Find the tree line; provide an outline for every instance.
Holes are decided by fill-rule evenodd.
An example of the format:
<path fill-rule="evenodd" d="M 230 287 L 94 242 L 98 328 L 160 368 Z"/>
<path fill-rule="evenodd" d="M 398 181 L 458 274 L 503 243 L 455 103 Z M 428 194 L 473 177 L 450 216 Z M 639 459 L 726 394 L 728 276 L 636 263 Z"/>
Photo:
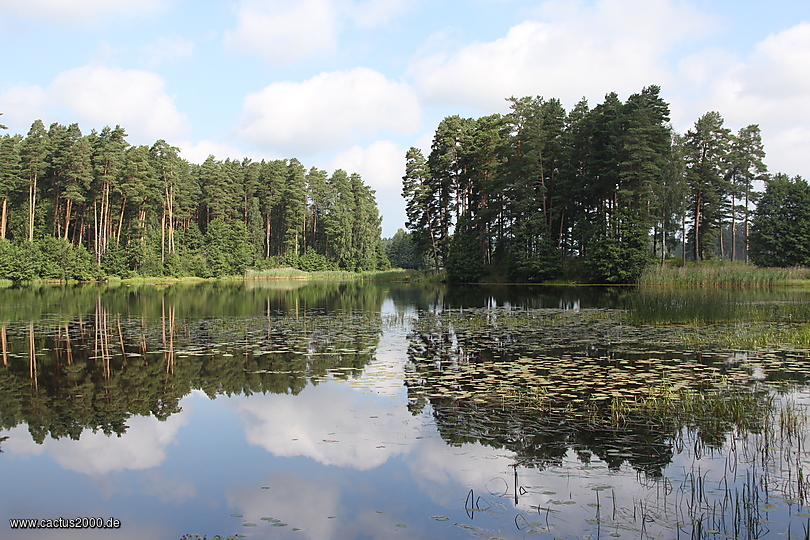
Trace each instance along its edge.
<path fill-rule="evenodd" d="M 769 250 L 769 245 L 751 245 L 755 205 L 761 193 L 755 190 L 757 181 L 770 182 L 759 125 L 753 124 L 732 133 L 718 112 L 704 113 L 685 134 L 676 133 L 669 123 L 670 106 L 660 97 L 660 87 L 650 85 L 622 102 L 614 92 L 592 109 L 584 98 L 567 112 L 558 100 L 539 97 L 509 98 L 510 112 L 476 118 L 446 117 L 438 124 L 428 157 L 418 147 L 407 150 L 402 192 L 406 202 L 408 238 L 400 236 L 388 250 L 427 258 L 435 269 L 446 268 L 450 280 L 475 281 L 486 275 L 517 281 L 544 281 L 561 276 L 601 283 L 636 281 L 646 265 L 673 257 L 698 261 L 709 259 L 749 260 L 749 255 Z M 804 182 L 798 178 L 785 180 L 795 185 Z"/>
<path fill-rule="evenodd" d="M 48 279 L 91 279 L 103 276 L 216 276 L 242 274 L 249 267 L 265 269 L 288 265 L 308 270 L 371 270 L 388 267 L 381 241 L 381 221 L 374 193 L 357 174 L 306 167 L 297 159 L 261 161 L 207 158 L 203 164 L 193 164 L 180 157 L 179 149 L 160 139 L 150 146 L 128 144 L 124 127 L 106 128 L 83 135 L 78 125 L 53 123 L 47 129 L 41 120 L 34 121 L 27 135 L 4 135 L 0 140 L 0 278 L 22 281 L 38 277 Z"/>

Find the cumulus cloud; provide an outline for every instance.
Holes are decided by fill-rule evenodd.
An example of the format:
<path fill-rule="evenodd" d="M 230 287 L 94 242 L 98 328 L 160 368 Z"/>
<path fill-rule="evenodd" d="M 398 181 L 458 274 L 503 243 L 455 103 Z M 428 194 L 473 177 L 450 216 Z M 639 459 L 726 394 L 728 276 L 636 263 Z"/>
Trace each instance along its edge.
<path fill-rule="evenodd" d="M 810 146 L 810 110 L 806 105 L 810 98 L 810 23 L 801 23 L 782 32 L 771 35 L 756 45 L 752 53 L 746 58 L 734 58 L 727 54 L 718 54 L 703 60 L 692 57 L 682 63 L 685 72 L 702 74 L 706 93 L 704 98 L 688 109 L 692 115 L 691 123 L 706 111 L 717 110 L 723 115 L 727 126 L 735 130 L 750 124 L 757 124 L 761 126 L 767 156 L 766 161 L 771 171 L 807 175 L 806 148 Z"/>
<path fill-rule="evenodd" d="M 85 129 L 119 124 L 125 128 L 134 144 L 150 144 L 158 139 L 182 138 L 190 130 L 186 116 L 178 111 L 172 98 L 166 92 L 163 79 L 155 73 L 141 70 L 110 68 L 99 65 L 88 65 L 65 71 L 59 74 L 45 87 L 24 84 L 11 86 L 0 92 L 0 112 L 4 113 L 2 121 L 14 131 L 26 133 L 33 119 L 41 118 L 47 124 L 53 121 L 68 123 L 78 122 Z"/>
<path fill-rule="evenodd" d="M 89 475 L 98 476 L 121 470 L 141 470 L 159 466 L 166 458 L 166 447 L 174 441 L 177 432 L 188 420 L 186 415 L 176 414 L 163 422 L 153 417 L 134 417 L 127 421 L 129 428 L 123 437 L 110 437 L 100 432 L 83 432 L 79 441 L 73 441 L 61 439 L 47 441 L 49 452 L 63 468 Z"/>
<path fill-rule="evenodd" d="M 202 140 L 195 143 L 185 140 L 171 143 L 180 148 L 180 156 L 192 163 L 202 164 L 210 155 L 214 155 L 217 159 L 222 160 L 227 158 L 240 160 L 246 157 L 250 157 L 256 160 L 255 156 L 249 156 L 238 148 L 229 144 L 208 140 Z"/>
<path fill-rule="evenodd" d="M 148 469 L 159 466 L 166 457 L 166 447 L 174 442 L 178 430 L 188 422 L 188 414 L 174 414 L 164 422 L 152 417 L 132 417 L 127 422 L 129 429 L 122 437 L 110 437 L 101 432 L 84 431 L 78 441 L 63 439 L 46 439 L 41 446 L 33 442 L 25 427 L 19 426 L 9 432 L 12 436 L 4 445 L 4 451 L 22 456 L 37 455 L 47 452 L 60 465 L 65 469 L 93 476 L 102 476 L 115 471 Z"/>
<path fill-rule="evenodd" d="M 0 16 L 10 14 L 35 19 L 44 19 L 58 21 L 83 22 L 94 21 L 100 17 L 111 15 L 124 15 L 128 16 L 152 14 L 162 9 L 167 2 L 166 0 L 74 0 L 67 2 L 60 0 L 27 0 L 23 2 L 15 0 L 0 0 Z"/>
<path fill-rule="evenodd" d="M 560 98 L 571 105 L 582 96 L 600 100 L 607 92 L 631 93 L 649 84 L 664 85 L 672 80 L 672 70 L 667 67 L 665 55 L 677 41 L 710 28 L 711 21 L 688 5 L 670 0 L 599 0 L 593 8 L 582 4 L 558 1 L 544 3 L 535 20 L 528 20 L 514 26 L 502 38 L 489 42 L 474 43 L 450 52 L 424 52 L 413 60 L 409 71 L 426 100 L 440 104 L 456 103 L 487 111 L 504 109 L 504 97 L 526 95 L 540 95 Z"/>
<path fill-rule="evenodd" d="M 155 73 L 141 70 L 128 70 L 98 66 L 85 66 L 66 71 L 58 75 L 49 86 L 47 93 L 49 103 L 57 107 L 63 107 L 71 112 L 70 117 L 85 125 L 99 126 L 121 124 L 131 136 L 146 143 L 158 139 L 184 136 L 189 129 L 186 117 L 177 110 L 171 97 L 165 92 L 163 79 Z"/>
<path fill-rule="evenodd" d="M 225 34 L 225 45 L 236 50 L 256 53 L 272 63 L 289 64 L 306 57 L 332 50 L 336 45 L 337 22 L 332 2 L 328 0 L 300 0 L 296 2 L 290 2 L 283 0 L 243 0 L 239 5 L 237 13 L 238 25 L 236 29 Z"/>
<path fill-rule="evenodd" d="M 345 23 L 348 22 L 359 28 L 368 28 L 385 24 L 414 6 L 413 0 L 300 0 L 296 2 L 288 2 L 284 0 L 241 0 L 236 10 L 237 22 L 236 28 L 225 33 L 224 44 L 231 49 L 257 54 L 270 63 L 285 65 L 310 57 L 336 52 L 339 34 L 348 27 Z"/>
<path fill-rule="evenodd" d="M 260 149 L 273 150 L 288 155 L 304 156 L 351 143 L 355 135 L 374 135 L 385 130 L 408 132 L 418 128 L 420 108 L 414 92 L 405 84 L 389 80 L 383 75 L 371 69 L 359 67 L 346 71 L 325 72 L 303 82 L 280 82 L 271 84 L 259 92 L 246 96 L 243 105 L 242 119 L 236 131 L 237 135 Z"/>
<path fill-rule="evenodd" d="M 44 89 L 36 85 L 18 84 L 7 88 L 0 93 L 0 110 L 3 114 L 0 123 L 9 126 L 11 132 L 26 133 L 33 119 L 42 118 L 44 107 L 47 101 L 47 95 Z"/>
<path fill-rule="evenodd" d="M 410 444 L 421 431 L 420 419 L 412 417 L 404 407 L 389 406 L 373 400 L 358 398 L 359 394 L 347 387 L 328 386 L 308 387 L 298 395 L 275 395 L 253 396 L 249 399 L 234 398 L 231 403 L 244 424 L 246 440 L 250 443 L 262 447 L 277 456 L 306 456 L 324 465 L 350 467 L 359 470 L 369 470 L 382 464 L 392 457 L 407 452 Z"/>

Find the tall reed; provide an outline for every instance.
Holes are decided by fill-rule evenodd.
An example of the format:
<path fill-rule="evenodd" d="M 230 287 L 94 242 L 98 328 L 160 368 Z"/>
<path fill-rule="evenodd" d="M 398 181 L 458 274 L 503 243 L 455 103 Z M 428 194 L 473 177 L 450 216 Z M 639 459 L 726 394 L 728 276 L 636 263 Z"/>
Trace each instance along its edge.
<path fill-rule="evenodd" d="M 702 263 L 683 266 L 651 266 L 644 272 L 639 281 L 640 285 L 675 285 L 691 287 L 725 287 L 730 288 L 769 287 L 781 285 L 794 285 L 801 284 L 810 285 L 810 268 L 804 267 L 780 268 L 761 268 L 749 264 L 737 263 Z"/>

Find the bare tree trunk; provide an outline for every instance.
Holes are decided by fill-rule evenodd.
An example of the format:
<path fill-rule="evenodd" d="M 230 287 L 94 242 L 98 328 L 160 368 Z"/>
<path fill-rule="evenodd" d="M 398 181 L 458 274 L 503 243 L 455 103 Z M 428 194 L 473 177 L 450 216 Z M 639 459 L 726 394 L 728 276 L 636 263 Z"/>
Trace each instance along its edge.
<path fill-rule="evenodd" d="M 745 219 L 744 217 L 745 225 L 744 224 L 745 232 L 745 255 L 744 259 L 746 263 L 749 262 L 749 237 L 750 233 L 749 210 L 749 195 L 748 190 L 746 190 L 745 205 Z"/>
<path fill-rule="evenodd" d="M 731 260 L 735 261 L 737 257 L 736 248 L 736 200 L 733 194 L 732 197 L 732 211 L 731 218 L 732 228 L 731 239 L 732 243 L 731 256 Z"/>
<path fill-rule="evenodd" d="M 7 197 L 2 198 L 2 203 L 0 203 L 0 238 L 4 239 L 6 238 L 7 216 Z"/>
<path fill-rule="evenodd" d="M 122 199 L 121 209 L 119 215 L 119 221 L 115 237 L 116 243 L 120 245 L 120 238 L 122 231 L 123 221 L 127 199 L 128 198 L 124 197 Z"/>
<path fill-rule="evenodd" d="M 64 223 L 64 233 L 63 237 L 66 241 L 68 239 L 68 235 L 70 219 L 72 210 L 72 200 L 68 199 L 66 202 L 65 214 Z"/>
<path fill-rule="evenodd" d="M 36 173 L 31 179 L 31 182 L 29 186 L 29 204 L 28 227 L 28 241 L 33 243 L 34 231 L 35 213 L 36 201 L 37 179 Z"/>
<path fill-rule="evenodd" d="M 269 258 L 271 250 L 271 217 L 269 212 L 267 212 L 265 220 L 265 258 Z"/>

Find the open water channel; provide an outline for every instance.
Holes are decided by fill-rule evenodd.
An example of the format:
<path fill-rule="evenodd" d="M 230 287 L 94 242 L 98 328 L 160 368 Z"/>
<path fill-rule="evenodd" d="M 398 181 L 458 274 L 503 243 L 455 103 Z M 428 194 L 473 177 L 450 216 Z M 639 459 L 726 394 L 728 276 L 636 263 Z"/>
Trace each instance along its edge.
<path fill-rule="evenodd" d="M 415 284 L 302 281 L 153 285 L 114 284 L 0 289 L 0 537 L 19 539 L 162 539 L 234 537 L 311 539 L 400 538 L 810 538 L 810 462 L 807 407 L 810 402 L 810 352 L 800 337 L 810 319 L 810 292 L 805 290 L 719 291 L 491 287 L 448 288 Z M 11 519 L 61 519 L 96 525 L 118 519 L 121 528 L 12 529 Z"/>

